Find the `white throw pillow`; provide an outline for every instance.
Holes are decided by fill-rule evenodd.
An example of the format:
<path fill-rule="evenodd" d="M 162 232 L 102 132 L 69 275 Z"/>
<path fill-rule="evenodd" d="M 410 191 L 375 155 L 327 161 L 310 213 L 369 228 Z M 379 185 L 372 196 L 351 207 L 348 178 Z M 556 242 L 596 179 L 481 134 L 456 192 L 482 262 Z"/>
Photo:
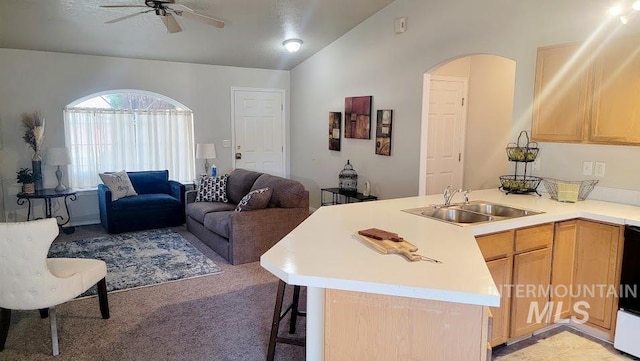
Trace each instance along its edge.
<path fill-rule="evenodd" d="M 112 201 L 129 196 L 133 196 L 138 195 L 134 188 L 125 170 L 120 172 L 114 172 L 100 173 L 99 176 L 104 184 L 109 188 L 112 194 Z"/>

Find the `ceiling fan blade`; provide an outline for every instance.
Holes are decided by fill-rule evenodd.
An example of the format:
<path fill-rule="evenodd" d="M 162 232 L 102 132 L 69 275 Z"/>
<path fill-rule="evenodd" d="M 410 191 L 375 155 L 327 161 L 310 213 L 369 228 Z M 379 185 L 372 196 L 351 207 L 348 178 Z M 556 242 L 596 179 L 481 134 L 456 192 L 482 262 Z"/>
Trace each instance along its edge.
<path fill-rule="evenodd" d="M 162 15 L 160 16 L 167 29 L 169 33 L 176 33 L 182 31 L 182 29 L 177 21 L 171 14 L 167 13 L 166 15 Z"/>
<path fill-rule="evenodd" d="M 141 8 L 145 8 L 148 6 L 144 5 L 102 5 L 99 7 L 106 8 L 133 8 L 137 7 Z"/>
<path fill-rule="evenodd" d="M 173 10 L 176 15 L 185 17 L 189 19 L 194 20 L 210 25 L 214 26 L 218 28 L 223 28 L 225 24 L 223 21 L 204 15 L 197 13 L 183 5 L 176 5 L 184 8 L 188 10 Z"/>
<path fill-rule="evenodd" d="M 128 15 L 118 18 L 105 22 L 105 24 L 109 24 L 117 22 L 131 18 L 154 10 L 152 9 L 144 11 L 143 11 Z"/>

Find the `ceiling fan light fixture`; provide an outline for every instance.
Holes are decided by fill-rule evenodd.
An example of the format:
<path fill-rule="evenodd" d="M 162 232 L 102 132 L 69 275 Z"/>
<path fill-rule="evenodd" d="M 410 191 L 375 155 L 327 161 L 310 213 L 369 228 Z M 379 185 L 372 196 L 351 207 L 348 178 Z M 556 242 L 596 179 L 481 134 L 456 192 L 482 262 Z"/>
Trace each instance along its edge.
<path fill-rule="evenodd" d="M 288 39 L 283 42 L 283 44 L 288 51 L 294 53 L 292 52 L 296 52 L 300 49 L 303 42 L 301 39 Z"/>
<path fill-rule="evenodd" d="M 640 11 L 640 0 L 637 0 L 639 1 L 635 1 L 632 5 L 632 8 L 633 10 Z"/>
<path fill-rule="evenodd" d="M 610 7 L 608 11 L 609 15 L 614 16 L 619 16 L 622 12 L 622 10 L 620 6 L 618 5 L 614 5 Z"/>

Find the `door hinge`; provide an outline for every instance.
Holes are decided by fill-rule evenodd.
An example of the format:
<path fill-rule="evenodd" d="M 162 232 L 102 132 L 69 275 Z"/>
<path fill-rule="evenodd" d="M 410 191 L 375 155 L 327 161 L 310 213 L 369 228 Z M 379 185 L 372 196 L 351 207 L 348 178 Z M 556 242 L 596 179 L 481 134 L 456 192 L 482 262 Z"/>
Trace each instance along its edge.
<path fill-rule="evenodd" d="M 282 103 L 281 106 L 281 111 L 284 111 L 284 107 Z"/>
<path fill-rule="evenodd" d="M 459 153 L 458 161 L 460 162 L 461 160 L 461 153 Z"/>
<path fill-rule="evenodd" d="M 465 100 L 465 98 L 462 98 L 461 105 L 462 106 L 464 106 Z"/>

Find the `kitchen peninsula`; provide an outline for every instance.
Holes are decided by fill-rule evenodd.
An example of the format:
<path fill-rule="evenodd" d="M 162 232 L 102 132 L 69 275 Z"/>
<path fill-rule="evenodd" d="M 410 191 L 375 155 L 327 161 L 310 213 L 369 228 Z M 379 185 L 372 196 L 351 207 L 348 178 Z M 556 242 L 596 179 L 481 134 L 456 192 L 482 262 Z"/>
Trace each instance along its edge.
<path fill-rule="evenodd" d="M 472 192 L 468 198 L 545 212 L 541 214 L 466 226 L 459 226 L 410 214 L 401 210 L 442 203 L 440 195 L 415 197 L 324 207 L 323 206 L 261 257 L 261 265 L 288 284 L 307 286 L 307 360 L 400 359 L 449 359 L 486 360 L 488 307 L 500 304 L 500 296 L 474 236 L 569 219 L 581 218 L 618 224 L 640 224 L 640 208 L 612 203 L 591 200 L 575 203 L 560 203 L 545 197 L 530 195 L 507 195 L 496 189 Z M 417 253 L 440 260 L 441 264 L 423 261 L 409 262 L 399 255 L 383 255 L 368 247 L 355 236 L 358 230 L 374 227 L 394 232 L 418 247 Z"/>

